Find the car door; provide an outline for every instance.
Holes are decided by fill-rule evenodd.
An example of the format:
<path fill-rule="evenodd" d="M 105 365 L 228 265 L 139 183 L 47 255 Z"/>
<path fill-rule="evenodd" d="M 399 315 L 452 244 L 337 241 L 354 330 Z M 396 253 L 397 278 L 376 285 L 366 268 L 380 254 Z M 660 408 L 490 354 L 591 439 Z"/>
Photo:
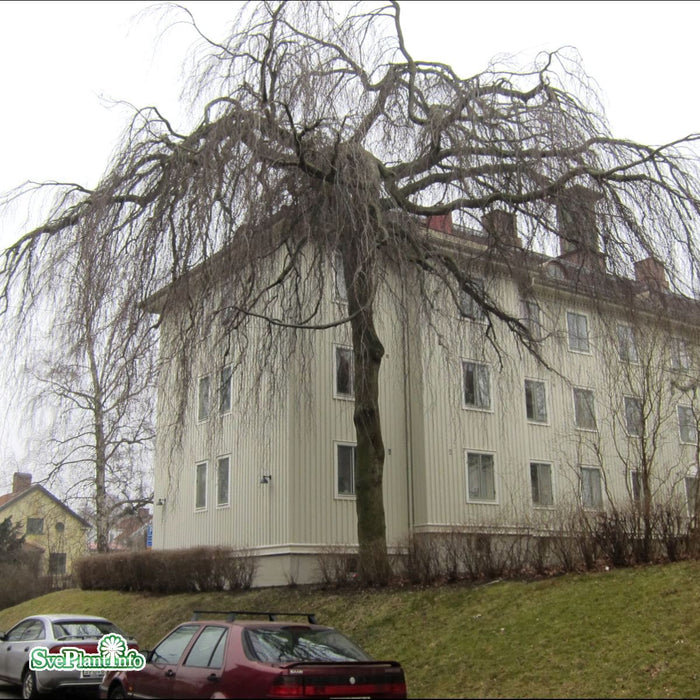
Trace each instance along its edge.
<path fill-rule="evenodd" d="M 129 673 L 129 680 L 133 687 L 133 692 L 136 697 L 172 697 L 172 687 L 177 671 L 179 662 L 195 636 L 199 631 L 202 625 L 194 624 L 184 624 L 175 629 L 158 644 L 149 655 L 148 660 L 143 670 Z"/>
<path fill-rule="evenodd" d="M 178 666 L 172 688 L 172 698 L 211 698 L 216 692 L 221 690 L 220 685 L 223 670 L 228 633 L 228 627 L 223 625 L 205 625 Z"/>
<path fill-rule="evenodd" d="M 44 624 L 40 619 L 27 620 L 28 624 L 24 628 L 20 639 L 15 640 L 10 644 L 5 657 L 6 663 L 7 676 L 20 682 L 23 670 L 29 658 L 30 649 L 38 645 L 46 645 L 46 637 Z"/>
<path fill-rule="evenodd" d="M 17 647 L 21 642 L 22 636 L 34 620 L 28 619 L 21 621 L 7 632 L 2 642 L 2 647 L 0 647 L 0 676 L 4 678 L 19 682 L 20 679 L 15 679 L 9 675 L 9 671 L 8 658 L 16 652 Z"/>

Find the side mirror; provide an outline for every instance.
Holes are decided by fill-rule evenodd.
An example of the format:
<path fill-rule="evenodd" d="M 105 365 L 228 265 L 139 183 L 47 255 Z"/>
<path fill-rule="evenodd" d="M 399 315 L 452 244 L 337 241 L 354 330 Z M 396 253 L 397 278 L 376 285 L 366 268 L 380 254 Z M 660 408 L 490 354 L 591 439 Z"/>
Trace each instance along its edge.
<path fill-rule="evenodd" d="M 0 641 L 5 641 L 7 633 L 5 632 L 0 632 Z"/>
<path fill-rule="evenodd" d="M 150 663 L 152 659 L 153 654 L 153 650 L 140 649 L 140 653 L 146 658 L 146 663 Z"/>

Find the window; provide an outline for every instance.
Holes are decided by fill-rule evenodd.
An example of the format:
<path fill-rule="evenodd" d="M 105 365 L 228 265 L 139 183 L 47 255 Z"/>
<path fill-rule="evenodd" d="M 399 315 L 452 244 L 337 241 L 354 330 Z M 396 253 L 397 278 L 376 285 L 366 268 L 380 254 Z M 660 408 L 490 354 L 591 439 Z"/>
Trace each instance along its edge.
<path fill-rule="evenodd" d="M 6 634 L 5 641 L 9 642 L 18 641 L 32 641 L 45 639 L 45 632 L 43 623 L 39 620 L 31 619 L 19 623 Z"/>
<path fill-rule="evenodd" d="M 347 302 L 347 289 L 344 271 L 343 260 L 340 253 L 336 253 L 334 256 L 334 285 L 335 301 Z"/>
<path fill-rule="evenodd" d="M 474 408 L 487 410 L 491 408 L 490 377 L 489 369 L 488 365 L 467 361 L 463 361 L 463 404 L 465 408 Z"/>
<path fill-rule="evenodd" d="M 203 668 L 221 668 L 223 664 L 224 652 L 228 630 L 224 627 L 214 626 L 206 626 L 196 640 L 187 656 L 184 665 Z"/>
<path fill-rule="evenodd" d="M 590 350 L 588 323 L 587 315 L 571 312 L 567 312 L 567 328 L 569 349 L 573 351 L 588 353 Z"/>
<path fill-rule="evenodd" d="M 208 375 L 200 378 L 198 384 L 198 420 L 201 421 L 208 419 L 210 411 L 210 377 Z"/>
<path fill-rule="evenodd" d="M 528 421 L 542 423 L 546 423 L 548 419 L 547 412 L 545 383 L 541 381 L 525 379 L 525 386 L 526 412 Z"/>
<path fill-rule="evenodd" d="M 634 502 L 637 506 L 641 505 L 642 501 L 642 482 L 640 473 L 636 470 L 632 470 L 630 474 L 631 489 L 632 493 L 632 497 Z"/>
<path fill-rule="evenodd" d="M 217 506 L 225 506 L 229 505 L 230 462 L 229 457 L 223 457 L 218 459 L 217 464 Z"/>
<path fill-rule="evenodd" d="M 582 503 L 584 507 L 598 509 L 602 508 L 602 495 L 601 470 L 596 467 L 581 467 L 581 483 Z"/>
<path fill-rule="evenodd" d="M 692 407 L 679 405 L 677 409 L 678 411 L 678 417 L 680 437 L 682 443 L 697 444 L 697 424 Z"/>
<path fill-rule="evenodd" d="M 183 625 L 175 630 L 169 635 L 153 650 L 152 659 L 155 663 L 172 665 L 177 664 L 185 649 L 193 637 L 199 630 L 199 625 Z"/>
<path fill-rule="evenodd" d="M 49 575 L 62 575 L 66 573 L 66 553 L 50 553 L 49 558 Z"/>
<path fill-rule="evenodd" d="M 219 381 L 219 392 L 220 412 L 225 413 L 230 411 L 232 406 L 232 369 L 231 365 L 227 365 L 220 370 Z"/>
<path fill-rule="evenodd" d="M 195 509 L 205 509 L 207 505 L 207 462 L 197 463 L 195 471 L 196 471 L 195 495 Z"/>
<path fill-rule="evenodd" d="M 351 348 L 340 346 L 335 346 L 335 396 L 343 398 L 352 398 L 354 395 L 354 375 L 353 352 Z"/>
<path fill-rule="evenodd" d="M 60 535 L 61 534 L 65 532 L 65 525 L 64 523 L 59 521 L 60 522 L 56 522 L 55 527 L 56 533 Z"/>
<path fill-rule="evenodd" d="M 596 423 L 593 391 L 588 389 L 574 388 L 573 391 L 575 424 L 577 428 L 588 430 L 596 430 Z"/>
<path fill-rule="evenodd" d="M 476 453 L 468 452 L 467 460 L 468 500 L 473 501 L 486 501 L 495 502 L 496 498 L 495 489 L 494 458 L 492 454 Z"/>
<path fill-rule="evenodd" d="M 553 506 L 552 472 L 550 463 L 535 462 L 531 462 L 530 465 L 531 490 L 532 494 L 532 501 L 535 506 Z"/>
<path fill-rule="evenodd" d="M 696 507 L 698 492 L 698 477 L 686 477 L 685 480 L 686 493 L 688 508 L 688 513 L 690 517 L 695 517 L 696 513 Z"/>
<path fill-rule="evenodd" d="M 460 316 L 482 322 L 486 320 L 486 315 L 479 303 L 464 289 L 460 289 L 459 304 Z M 476 278 L 470 281 L 477 293 L 483 296 L 484 292 L 484 279 Z"/>
<path fill-rule="evenodd" d="M 355 455 L 356 449 L 354 445 L 348 444 L 337 444 L 336 461 L 336 474 L 337 496 L 355 496 L 355 471 L 356 467 L 355 460 Z"/>
<path fill-rule="evenodd" d="M 686 342 L 680 338 L 671 338 L 671 366 L 673 370 L 685 371 L 690 368 L 690 356 Z"/>
<path fill-rule="evenodd" d="M 634 330 L 631 326 L 623 325 L 617 325 L 618 356 L 621 361 L 630 362 L 634 363 L 638 362 L 638 354 L 635 334 Z"/>
<path fill-rule="evenodd" d="M 26 526 L 26 535 L 42 535 L 44 532 L 44 518 L 29 518 L 28 516 Z"/>
<path fill-rule="evenodd" d="M 628 435 L 638 437 L 642 435 L 643 429 L 643 421 L 642 402 L 640 398 L 626 396 L 624 399 L 625 425 Z"/>
<path fill-rule="evenodd" d="M 529 331 L 533 338 L 537 339 L 542 337 L 543 333 L 541 322 L 541 311 L 539 305 L 533 300 L 521 300 L 521 320 L 523 324 Z"/>

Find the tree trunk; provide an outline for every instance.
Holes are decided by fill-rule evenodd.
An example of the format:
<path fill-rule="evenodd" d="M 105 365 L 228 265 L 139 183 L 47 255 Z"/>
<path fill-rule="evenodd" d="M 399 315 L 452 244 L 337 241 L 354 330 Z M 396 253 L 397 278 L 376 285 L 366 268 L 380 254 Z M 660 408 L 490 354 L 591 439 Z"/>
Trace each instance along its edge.
<path fill-rule="evenodd" d="M 387 549 L 385 515 L 383 497 L 383 473 L 385 454 L 382 436 L 379 406 L 379 375 L 384 349 L 375 329 L 373 307 L 375 292 L 375 282 L 371 265 L 358 265 L 359 250 L 353 245 L 351 250 L 343 252 L 344 268 L 348 298 L 348 310 L 350 314 L 354 357 L 354 419 L 357 443 L 355 455 L 355 485 L 359 552 L 358 573 L 363 583 L 384 585 L 389 581 L 390 571 Z"/>
<path fill-rule="evenodd" d="M 109 552 L 109 529 L 107 513 L 106 484 L 106 447 L 104 429 L 104 421 L 103 402 L 101 385 L 95 353 L 93 338 L 88 329 L 87 340 L 87 352 L 93 387 L 93 425 L 95 444 L 95 513 L 96 547 L 98 552 Z"/>

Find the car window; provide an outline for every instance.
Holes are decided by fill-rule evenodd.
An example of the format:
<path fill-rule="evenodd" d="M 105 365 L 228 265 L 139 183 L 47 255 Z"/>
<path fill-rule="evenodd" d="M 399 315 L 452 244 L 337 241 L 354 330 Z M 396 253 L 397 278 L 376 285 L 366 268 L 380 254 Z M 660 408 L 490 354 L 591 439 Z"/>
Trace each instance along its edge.
<path fill-rule="evenodd" d="M 184 665 L 188 666 L 203 667 L 221 668 L 223 664 L 224 652 L 227 635 L 227 628 L 216 626 L 207 626 L 203 630 L 193 645 L 188 655 Z"/>
<path fill-rule="evenodd" d="M 200 628 L 200 625 L 183 625 L 175 630 L 162 641 L 153 651 L 151 661 L 155 663 L 176 664 L 179 660 L 190 641 Z"/>
<path fill-rule="evenodd" d="M 284 661 L 364 661 L 371 660 L 369 656 L 352 642 L 334 629 L 317 629 L 305 627 L 290 626 L 279 628 L 247 628 L 246 636 L 257 660 L 269 663 Z"/>
<path fill-rule="evenodd" d="M 6 637 L 6 641 L 14 641 L 21 640 L 23 636 L 26 631 L 35 620 L 24 620 L 18 624 L 7 633 Z"/>
<path fill-rule="evenodd" d="M 44 629 L 44 624 L 39 620 L 33 620 L 26 628 L 21 638 L 24 642 L 26 640 L 28 641 L 41 640 L 45 638 Z"/>
<path fill-rule="evenodd" d="M 106 634 L 116 633 L 124 635 L 117 626 L 106 620 L 86 620 L 74 619 L 51 623 L 55 640 L 61 640 L 73 638 L 89 638 L 100 637 Z"/>

